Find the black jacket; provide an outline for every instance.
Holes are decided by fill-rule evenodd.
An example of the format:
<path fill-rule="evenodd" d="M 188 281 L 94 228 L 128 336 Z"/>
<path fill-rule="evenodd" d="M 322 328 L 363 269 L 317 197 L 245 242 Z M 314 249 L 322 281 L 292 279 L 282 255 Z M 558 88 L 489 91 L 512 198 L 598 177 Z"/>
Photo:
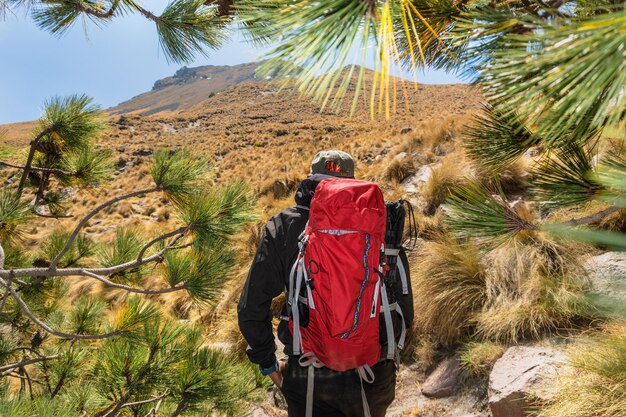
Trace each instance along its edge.
<path fill-rule="evenodd" d="M 264 368 L 272 366 L 276 360 L 276 347 L 272 327 L 271 302 L 276 297 L 287 290 L 290 270 L 298 255 L 298 240 L 308 221 L 308 210 L 315 188 L 320 181 L 328 177 L 321 175 L 313 175 L 302 182 L 295 197 L 297 206 L 283 211 L 268 221 L 260 244 L 250 269 L 248 277 L 238 305 L 238 320 L 240 329 L 249 346 L 247 352 L 250 360 Z M 389 290 L 395 294 L 403 311 L 407 328 L 412 324 L 414 312 L 410 284 L 408 295 L 402 295 L 399 282 Z M 281 320 L 278 329 L 278 337 L 285 346 L 285 354 L 292 355 L 292 337 L 286 321 Z M 381 320 L 381 345 L 387 343 L 383 320 Z M 406 255 L 402 251 L 400 257 L 409 276 L 409 270 Z M 398 318 L 394 324 L 398 335 L 401 324 Z M 281 315 L 287 316 L 286 309 Z"/>

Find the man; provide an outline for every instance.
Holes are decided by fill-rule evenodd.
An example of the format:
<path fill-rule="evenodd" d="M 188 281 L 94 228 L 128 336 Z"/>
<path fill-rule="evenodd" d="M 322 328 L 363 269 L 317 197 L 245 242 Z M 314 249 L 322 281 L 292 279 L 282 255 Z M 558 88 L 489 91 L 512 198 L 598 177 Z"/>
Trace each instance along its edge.
<path fill-rule="evenodd" d="M 319 152 L 311 163 L 311 175 L 302 182 L 295 196 L 296 206 L 285 210 L 272 218 L 266 225 L 263 237 L 252 265 L 238 306 L 239 328 L 249 344 L 247 354 L 252 362 L 258 364 L 263 374 L 270 377 L 276 386 L 280 387 L 288 403 L 288 413 L 290 417 L 304 417 L 307 398 L 307 369 L 298 364 L 298 358 L 293 356 L 293 338 L 288 326 L 288 313 L 285 306 L 278 329 L 279 340 L 285 345 L 284 353 L 289 357 L 287 362 L 276 360 L 276 348 L 272 328 L 271 301 L 288 288 L 290 271 L 298 256 L 299 248 L 299 238 L 304 230 L 309 216 L 309 208 L 316 186 L 324 179 L 331 177 L 354 178 L 354 161 L 350 155 L 342 151 L 332 150 Z M 338 372 L 323 367 L 314 371 L 313 416 L 326 417 L 361 417 L 365 415 L 361 392 L 362 382 L 354 370 Z M 372 369 L 375 378 L 371 384 L 363 384 L 371 417 L 383 417 L 395 394 L 396 366 L 393 360 L 381 359 Z M 403 296 L 401 290 L 390 288 L 403 310 L 405 323 L 408 327 L 413 319 L 412 293 Z M 386 337 L 384 320 L 380 319 L 380 343 L 385 353 Z M 399 258 L 408 274 L 406 255 L 402 251 Z M 400 328 L 402 318 L 394 316 L 394 328 Z"/>

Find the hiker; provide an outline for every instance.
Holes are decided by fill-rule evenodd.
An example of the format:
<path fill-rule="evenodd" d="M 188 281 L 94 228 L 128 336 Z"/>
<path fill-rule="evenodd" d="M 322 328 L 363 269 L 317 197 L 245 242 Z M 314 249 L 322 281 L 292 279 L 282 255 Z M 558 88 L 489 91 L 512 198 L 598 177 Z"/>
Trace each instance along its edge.
<path fill-rule="evenodd" d="M 395 394 L 396 371 L 399 364 L 398 346 L 404 342 L 404 329 L 409 327 L 413 319 L 413 307 L 407 258 L 402 249 L 389 249 L 383 254 L 379 249 L 385 238 L 385 211 L 381 193 L 376 184 L 354 180 L 354 161 L 350 155 L 341 151 L 320 151 L 312 162 L 309 177 L 302 182 L 295 196 L 296 206 L 285 210 L 275 216 L 267 223 L 238 305 L 239 327 L 248 344 L 247 355 L 252 362 L 259 365 L 262 374 L 270 377 L 286 398 L 289 417 L 383 417 Z M 310 253 L 319 243 L 306 241 L 304 231 L 308 224 L 325 218 L 324 209 L 333 210 L 338 208 L 324 203 L 336 193 L 344 191 L 351 204 L 368 204 L 375 207 L 362 207 L 344 220 L 362 223 L 349 226 L 373 232 L 366 234 L 340 230 L 320 230 L 328 233 L 314 240 L 330 239 L 329 246 L 341 241 L 362 243 L 333 248 L 331 252 L 351 251 L 357 246 L 356 260 L 351 263 L 351 254 L 334 262 L 324 254 L 325 263 L 315 261 Z M 279 319 L 278 335 L 288 359 L 277 362 L 271 310 L 272 300 L 284 292 L 288 299 Z M 332 300 L 322 298 L 327 290 L 318 271 L 329 268 L 329 277 L 337 281 L 348 275 L 355 276 L 357 286 L 343 294 L 336 287 Z M 382 274 L 377 263 L 386 257 L 389 265 L 396 264 L 403 278 L 382 286 Z M 346 311 L 347 323 L 339 336 L 329 339 L 328 324 L 339 310 Z M 367 246 L 364 261 L 362 235 L 366 236 Z M 342 216 L 333 214 L 324 221 L 333 222 Z M 325 314 L 326 323 L 320 326 L 318 317 Z M 338 346 L 334 352 L 320 346 Z M 392 203 L 387 203 L 387 215 L 391 214 Z M 310 206 L 315 195 L 314 204 L 309 223 Z M 402 231 L 394 238 L 401 243 Z M 360 213 L 371 213 L 370 218 L 362 217 Z M 395 234 L 388 230 L 387 237 Z M 339 299 L 345 295 L 346 301 Z"/>

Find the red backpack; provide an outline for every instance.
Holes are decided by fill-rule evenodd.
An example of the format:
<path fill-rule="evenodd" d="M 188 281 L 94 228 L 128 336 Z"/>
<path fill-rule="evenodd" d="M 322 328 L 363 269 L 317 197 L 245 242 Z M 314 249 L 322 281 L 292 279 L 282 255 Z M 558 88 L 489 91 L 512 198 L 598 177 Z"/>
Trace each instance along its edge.
<path fill-rule="evenodd" d="M 322 181 L 317 185 L 310 207 L 309 221 L 300 239 L 300 253 L 291 270 L 288 300 L 291 312 L 289 326 L 293 336 L 293 354 L 300 355 L 300 365 L 309 367 L 309 379 L 307 401 L 307 417 L 312 413 L 313 368 L 324 366 L 335 371 L 357 370 L 362 381 L 373 382 L 373 374 L 370 368 L 381 360 L 381 346 L 379 342 L 379 314 L 385 313 L 389 348 L 386 358 L 393 359 L 397 353 L 386 290 L 382 280 L 385 256 L 386 209 L 382 193 L 378 186 L 371 182 L 352 179 L 329 178 Z M 370 415 L 365 395 L 362 389 L 364 415 Z"/>

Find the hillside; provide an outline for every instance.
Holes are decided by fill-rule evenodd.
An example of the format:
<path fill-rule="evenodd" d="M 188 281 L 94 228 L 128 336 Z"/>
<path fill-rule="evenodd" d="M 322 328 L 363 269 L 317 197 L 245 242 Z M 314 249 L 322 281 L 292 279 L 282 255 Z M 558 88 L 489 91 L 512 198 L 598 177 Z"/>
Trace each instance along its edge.
<path fill-rule="evenodd" d="M 173 112 L 177 113 L 185 110 L 230 87 L 243 82 L 256 80 L 255 73 L 258 63 L 248 63 L 234 66 L 203 66 L 191 68 L 184 67 L 180 69 L 172 76 L 156 81 L 151 91 L 139 95 L 121 103 L 108 110 L 113 114 L 135 113 L 145 115 L 166 112 Z"/>

